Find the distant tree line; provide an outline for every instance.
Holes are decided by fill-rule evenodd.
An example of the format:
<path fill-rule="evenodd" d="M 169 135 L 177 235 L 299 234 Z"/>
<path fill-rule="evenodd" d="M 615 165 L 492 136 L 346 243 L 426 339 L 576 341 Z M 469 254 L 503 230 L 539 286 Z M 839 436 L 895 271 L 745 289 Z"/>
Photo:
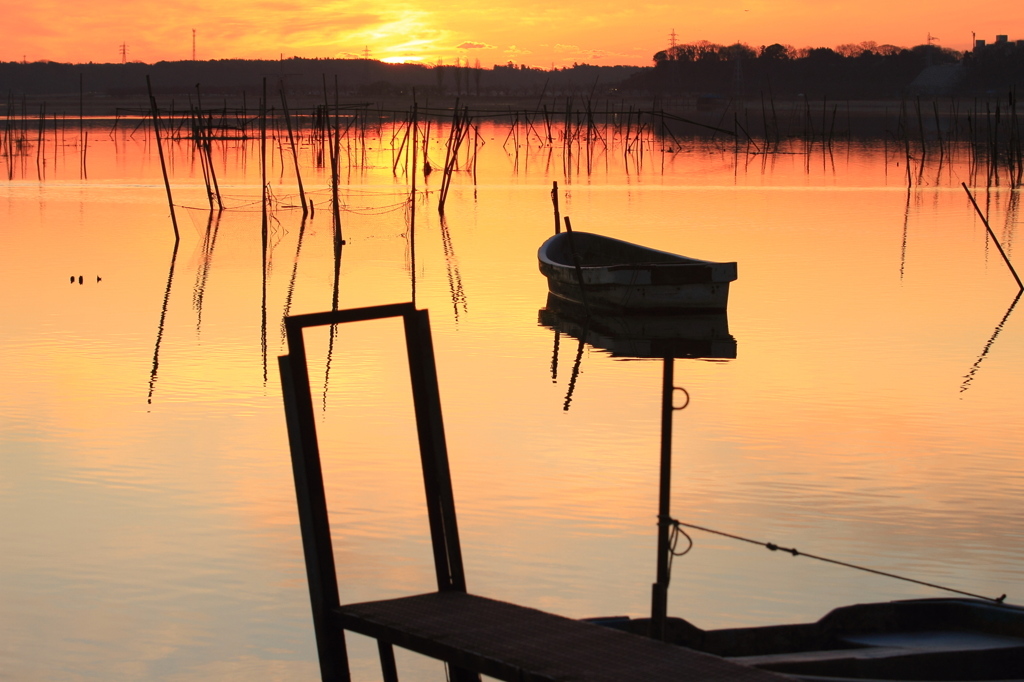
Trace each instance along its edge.
<path fill-rule="evenodd" d="M 1005 41 L 961 53 L 930 44 L 908 48 L 867 42 L 815 48 L 796 48 L 778 43 L 756 47 L 741 43 L 725 45 L 699 41 L 672 47 L 653 55 L 653 66 L 602 66 L 579 64 L 550 70 L 511 63 L 485 68 L 462 59 L 452 64 L 390 64 L 371 59 L 338 59 L 224 60 L 113 64 L 68 64 L 44 61 L 0 63 L 0 111 L 23 96 L 37 97 L 78 95 L 80 85 L 92 98 L 139 98 L 144 106 L 145 76 L 151 76 L 156 93 L 184 99 L 196 93 L 196 83 L 209 95 L 244 96 L 255 102 L 265 77 L 273 97 L 282 82 L 288 95 L 322 101 L 325 80 L 332 96 L 336 85 L 341 96 L 373 98 L 410 95 L 414 88 L 420 96 L 541 97 L 573 97 L 580 98 L 690 96 L 709 98 L 765 98 L 896 99 L 913 94 L 970 95 L 1005 94 L 1016 87 L 1024 92 L 1024 45 Z"/>
<path fill-rule="evenodd" d="M 1003 46 L 995 45 L 964 53 L 929 44 L 906 48 L 890 45 L 879 45 L 873 41 L 829 47 L 801 48 L 776 43 L 755 48 L 746 44 L 720 45 L 703 40 L 674 46 L 653 56 L 654 68 L 635 75 L 622 85 L 624 89 L 645 91 L 659 95 L 688 94 L 756 98 L 760 95 L 846 98 L 850 99 L 895 98 L 914 93 L 914 84 L 926 94 L 977 94 L 1024 85 L 1024 48 L 1008 43 Z M 934 67 L 929 78 L 918 79 L 929 67 Z"/>
<path fill-rule="evenodd" d="M 392 64 L 370 59 L 314 59 L 290 58 L 281 60 L 223 60 L 144 63 L 70 64 L 45 61 L 26 63 L 16 62 L 0 63 L 0 93 L 4 100 L 23 96 L 78 95 L 80 83 L 88 95 L 113 97 L 142 96 L 146 91 L 145 79 L 148 74 L 158 95 L 195 95 L 197 82 L 206 94 L 240 95 L 244 91 L 253 102 L 262 89 L 262 81 L 266 78 L 269 92 L 276 98 L 280 82 L 289 94 L 310 97 L 318 94 L 322 101 L 324 82 L 332 96 L 336 86 L 342 97 L 410 95 L 414 88 L 420 96 L 451 95 L 503 96 L 603 96 L 643 67 L 575 64 L 571 67 L 547 70 L 509 63 L 488 68 L 461 62 L 453 64 Z"/>

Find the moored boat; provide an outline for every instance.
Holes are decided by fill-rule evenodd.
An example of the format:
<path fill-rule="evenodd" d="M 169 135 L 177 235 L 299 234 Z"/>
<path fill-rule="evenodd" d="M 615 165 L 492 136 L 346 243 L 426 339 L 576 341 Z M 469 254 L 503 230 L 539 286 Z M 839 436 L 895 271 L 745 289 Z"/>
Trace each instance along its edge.
<path fill-rule="evenodd" d="M 960 598 L 939 598 L 852 605 L 835 609 L 815 623 L 714 630 L 703 630 L 680 618 L 667 618 L 665 635 L 667 641 L 745 665 L 816 682 L 845 682 L 851 680 L 921 680 L 970 681 L 981 680 L 1024 681 L 1024 608 L 995 602 Z M 601 624 L 639 634 L 646 634 L 651 620 L 622 618 L 592 619 Z"/>
<path fill-rule="evenodd" d="M 735 262 L 713 262 L 686 257 L 591 233 L 574 231 L 556 234 L 543 243 L 538 252 L 540 272 L 547 277 L 550 294 L 569 301 L 588 304 L 590 308 L 619 314 L 700 311 L 723 311 L 727 308 L 729 283 L 737 279 L 737 266 Z M 577 271 L 574 252 L 580 266 Z"/>

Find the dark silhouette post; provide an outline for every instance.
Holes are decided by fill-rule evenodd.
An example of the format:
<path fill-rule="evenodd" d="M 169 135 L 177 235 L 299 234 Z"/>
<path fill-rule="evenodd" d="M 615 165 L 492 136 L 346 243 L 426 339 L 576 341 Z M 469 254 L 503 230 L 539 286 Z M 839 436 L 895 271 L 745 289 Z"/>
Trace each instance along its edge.
<path fill-rule="evenodd" d="M 175 237 L 175 241 L 176 247 L 180 237 L 174 210 L 174 206 L 160 137 L 158 111 L 155 98 L 153 95 L 149 76 L 147 74 L 146 79 L 153 120 L 154 130 L 161 166 Z"/>
<path fill-rule="evenodd" d="M 553 185 L 551 195 L 553 205 L 555 234 L 559 234 L 561 231 L 561 223 L 559 207 L 558 192 L 558 186 L 557 181 L 553 181 Z"/>
<path fill-rule="evenodd" d="M 308 210 L 304 191 L 304 187 L 301 178 L 299 161 L 292 127 L 290 117 L 283 81 L 280 86 L 280 93 L 283 111 L 288 133 L 290 146 L 292 153 L 295 169 L 298 188 L 302 205 L 303 215 L 304 220 L 308 214 Z"/>
<path fill-rule="evenodd" d="M 650 636 L 655 639 L 665 640 L 665 623 L 667 615 L 667 594 L 669 582 L 670 534 L 671 451 L 674 384 L 674 357 L 665 357 L 664 364 L 662 390 L 661 429 L 661 453 L 658 520 L 657 569 L 656 583 L 652 587 L 652 611 L 650 629 Z"/>
<path fill-rule="evenodd" d="M 588 325 L 591 316 L 580 259 L 577 253 L 574 242 L 570 219 L 567 215 L 564 219 L 567 235 L 567 239 L 572 257 L 577 277 L 577 281 L 581 291 L 581 298 L 587 315 Z"/>

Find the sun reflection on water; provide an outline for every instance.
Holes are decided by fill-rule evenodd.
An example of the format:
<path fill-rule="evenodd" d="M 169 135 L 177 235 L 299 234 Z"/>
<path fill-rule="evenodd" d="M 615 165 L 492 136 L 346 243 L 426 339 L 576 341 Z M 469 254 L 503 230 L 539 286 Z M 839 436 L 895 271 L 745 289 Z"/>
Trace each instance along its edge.
<path fill-rule="evenodd" d="M 377 143 L 365 166 L 342 160 L 343 246 L 336 301 L 340 309 L 410 300 L 430 310 L 470 591 L 577 616 L 645 613 L 654 570 L 660 364 L 623 361 L 585 345 L 569 412 L 562 409 L 578 345 L 568 334 L 555 352 L 552 331 L 537 322 L 547 294 L 535 251 L 551 230 L 550 181 L 562 187 L 561 210 L 577 227 L 695 257 L 740 263 L 727 318 L 737 357 L 725 362 L 677 360 L 676 377 L 694 399 L 676 418 L 673 512 L 682 519 L 941 583 L 1020 601 L 1022 433 L 1013 408 L 1024 370 L 1015 286 L 958 184 L 965 168 L 950 163 L 923 185 L 906 188 L 903 170 L 871 143 L 766 159 L 695 141 L 670 155 L 651 148 L 643 163 L 608 151 L 564 174 L 563 160 L 533 140 L 512 158 L 504 127 L 482 124 L 479 178 L 457 172 L 443 223 L 436 213 L 438 176 L 420 177 L 413 254 L 405 176 L 393 174 L 392 150 Z M 214 156 L 230 209 L 210 220 L 200 167 L 185 142 L 169 144 L 175 196 L 183 230 L 176 254 L 152 146 L 120 135 L 92 143 L 88 182 L 79 181 L 76 161 L 58 156 L 45 183 L 21 176 L 2 187 L 0 336 L 0 505 L 1 601 L 5 606 L 3 665 L 16 676 L 56 679 L 102 674 L 107 678 L 214 677 L 243 672 L 256 680 L 315 675 L 315 657 L 275 359 L 285 349 L 280 317 L 331 308 L 336 264 L 326 173 L 307 160 L 314 215 L 302 223 L 287 157 L 270 154 L 275 208 L 264 253 L 260 231 L 258 155 L 250 142 L 224 142 Z M 394 323 L 310 335 L 310 366 L 344 601 L 430 590 L 432 575 L 401 333 Z M 706 627 L 813 620 L 839 604 L 929 595 L 925 590 L 812 565 L 697 534 L 697 548 L 676 564 L 668 611 Z M 1014 257 L 1016 192 L 995 187 L 984 197 L 994 229 Z M 355 645 L 357 668 L 374 676 L 374 651 Z M 433 130 L 430 157 L 443 159 L 444 133 Z M 433 668 L 412 661 L 413 677 Z"/>

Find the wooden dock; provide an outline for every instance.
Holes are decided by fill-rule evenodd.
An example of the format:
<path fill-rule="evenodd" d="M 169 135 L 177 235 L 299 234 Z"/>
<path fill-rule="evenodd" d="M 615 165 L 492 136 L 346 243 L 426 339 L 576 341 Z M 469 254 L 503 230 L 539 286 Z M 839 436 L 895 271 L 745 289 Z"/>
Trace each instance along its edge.
<path fill-rule="evenodd" d="M 458 592 L 441 592 L 390 600 L 342 606 L 337 612 L 342 627 L 449 663 L 454 666 L 503 680 L 529 682 L 676 682 L 701 680 L 708 682 L 779 682 L 781 676 L 730 662 L 714 656 L 583 621 L 577 621 L 530 608 Z"/>
<path fill-rule="evenodd" d="M 697 682 L 768 682 L 788 678 L 663 642 L 521 606 L 468 594 L 461 555 L 428 315 L 411 303 L 288 317 L 285 322 L 290 354 L 279 358 L 300 521 L 321 673 L 324 682 L 348 682 L 350 678 L 344 632 L 350 631 L 376 638 L 385 682 L 398 682 L 393 645 L 447 662 L 452 682 L 475 682 L 481 673 L 508 682 Z M 344 606 L 339 604 L 338 587 L 303 337 L 304 328 L 392 317 L 403 317 L 438 591 L 434 593 Z"/>

